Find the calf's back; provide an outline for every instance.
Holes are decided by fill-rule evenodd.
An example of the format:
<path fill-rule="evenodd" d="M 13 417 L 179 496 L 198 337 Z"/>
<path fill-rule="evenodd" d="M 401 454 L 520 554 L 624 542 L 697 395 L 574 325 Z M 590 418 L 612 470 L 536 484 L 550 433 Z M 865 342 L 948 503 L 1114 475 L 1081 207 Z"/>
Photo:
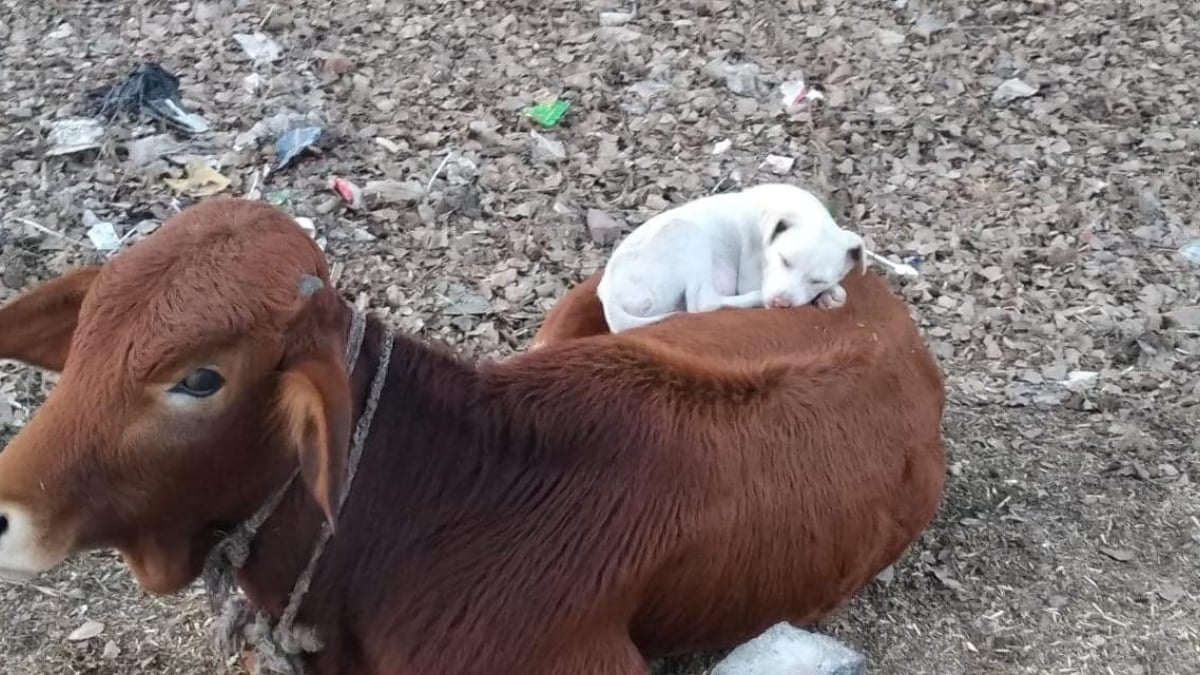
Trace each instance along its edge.
<path fill-rule="evenodd" d="M 945 460 L 939 425 L 944 405 L 943 377 L 902 303 L 876 274 L 851 274 L 844 281 L 849 300 L 843 309 L 729 310 L 675 316 L 656 324 L 615 335 L 595 331 L 595 322 L 574 320 L 596 312 L 595 276 L 566 294 L 546 318 L 543 349 L 505 361 L 517 370 L 551 369 L 579 388 L 558 394 L 565 409 L 592 411 L 591 425 L 622 430 L 607 441 L 620 447 L 604 451 L 626 466 L 613 469 L 614 479 L 629 490 L 630 546 L 638 550 L 628 574 L 632 633 L 639 648 L 652 657 L 689 648 L 719 647 L 752 636 L 780 617 L 805 625 L 834 611 L 901 554 L 934 516 L 942 490 Z M 547 335 L 546 329 L 557 326 L 575 329 Z M 524 401 L 537 401 L 539 393 L 527 390 Z M 579 449 L 579 439 L 562 440 Z"/>

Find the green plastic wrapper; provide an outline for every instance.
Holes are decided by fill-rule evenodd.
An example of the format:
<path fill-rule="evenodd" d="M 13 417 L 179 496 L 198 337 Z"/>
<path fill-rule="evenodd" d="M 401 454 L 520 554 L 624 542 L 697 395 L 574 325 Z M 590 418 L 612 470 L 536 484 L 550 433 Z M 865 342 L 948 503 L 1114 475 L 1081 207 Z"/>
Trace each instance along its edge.
<path fill-rule="evenodd" d="M 551 128 L 557 125 L 570 106 L 570 102 L 565 100 L 555 99 L 555 100 L 535 105 L 525 110 L 525 114 L 546 128 Z"/>

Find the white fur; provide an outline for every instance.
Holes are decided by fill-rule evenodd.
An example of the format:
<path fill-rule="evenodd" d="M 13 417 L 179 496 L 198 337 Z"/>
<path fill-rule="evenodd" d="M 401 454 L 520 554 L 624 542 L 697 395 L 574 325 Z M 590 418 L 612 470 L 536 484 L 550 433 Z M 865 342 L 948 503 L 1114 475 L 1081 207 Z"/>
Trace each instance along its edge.
<path fill-rule="evenodd" d="M 658 321 L 679 311 L 700 312 L 725 307 L 799 306 L 815 301 L 822 307 L 833 308 L 845 303 L 845 292 L 838 283 L 854 265 L 849 252 L 857 248 L 862 258 L 862 238 L 838 227 L 820 200 L 806 190 L 786 184 L 763 184 L 739 191 L 700 198 L 652 217 L 623 240 L 612 253 L 597 289 L 611 332 L 619 332 Z M 780 223 L 786 228 L 775 235 Z"/>
<path fill-rule="evenodd" d="M 14 504 L 0 503 L 0 514 L 6 518 L 7 528 L 0 538 L 0 581 L 17 582 L 27 581 L 38 574 L 48 570 L 61 561 L 64 556 L 48 551 L 41 540 L 42 536 L 25 509 Z"/>

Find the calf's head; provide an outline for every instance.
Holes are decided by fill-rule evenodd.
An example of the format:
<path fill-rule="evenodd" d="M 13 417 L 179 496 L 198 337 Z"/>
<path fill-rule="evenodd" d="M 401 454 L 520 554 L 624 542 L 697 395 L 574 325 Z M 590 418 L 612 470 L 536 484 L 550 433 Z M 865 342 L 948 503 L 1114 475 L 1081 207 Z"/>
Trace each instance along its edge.
<path fill-rule="evenodd" d="M 0 309 L 0 355 L 62 373 L 46 402 L 0 454 L 0 578 L 29 579 L 83 548 L 116 547 L 145 589 L 167 594 L 196 578 L 206 554 L 221 533 L 251 514 L 297 466 L 325 513 L 335 501 L 352 419 L 348 380 L 342 363 L 347 309 L 329 283 L 323 254 L 288 216 L 265 204 L 240 200 L 217 200 L 190 207 L 169 220 L 159 231 L 100 266 L 82 268 L 37 286 Z"/>

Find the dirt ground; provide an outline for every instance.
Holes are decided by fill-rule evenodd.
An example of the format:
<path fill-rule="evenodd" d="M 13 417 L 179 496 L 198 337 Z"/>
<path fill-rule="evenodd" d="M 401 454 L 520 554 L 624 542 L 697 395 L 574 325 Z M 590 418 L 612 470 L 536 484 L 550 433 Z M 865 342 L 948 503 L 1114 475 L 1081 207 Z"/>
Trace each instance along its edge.
<path fill-rule="evenodd" d="M 483 358 L 523 349 L 554 297 L 605 260 L 614 226 L 626 231 L 666 205 L 753 182 L 782 179 L 812 187 L 881 253 L 920 265 L 921 278 L 896 281 L 945 370 L 950 401 L 944 422 L 951 470 L 937 521 L 894 568 L 822 628 L 866 653 L 876 675 L 1025 673 L 1200 674 L 1200 444 L 1195 437 L 1200 380 L 1200 267 L 1179 250 L 1199 234 L 1200 9 L 1193 3 L 1041 0 L 977 3 L 836 0 L 569 2 L 386 0 L 194 3 L 0 0 L 0 301 L 76 263 L 103 258 L 85 238 L 92 214 L 135 241 L 189 199 L 162 183 L 193 159 L 208 159 L 233 182 L 222 194 L 256 193 L 315 223 L 348 298 L 364 296 L 399 326 Z M 0 586 L 0 671 L 6 675 L 65 673 L 216 673 L 206 631 L 210 617 L 198 592 L 162 599 L 138 590 L 112 553 L 83 555 L 29 586 Z M 141 59 L 158 61 L 181 78 L 186 103 L 214 128 L 192 141 L 152 125 L 115 124 L 100 150 L 46 157 L 46 124 L 78 113 L 87 89 L 121 80 Z M 262 121 L 290 114 L 325 126 L 319 150 L 260 182 L 255 171 L 272 158 L 273 131 L 249 134 Z M 52 378 L 7 363 L 0 368 L 0 442 L 22 426 Z M 802 73 L 826 98 L 792 114 L 781 112 L 779 86 Z M 535 127 L 521 111 L 548 94 L 573 103 L 556 129 Z M 276 61 L 253 63 L 232 36 L 260 30 L 283 47 Z M 128 147 L 129 139 L 161 133 L 178 146 L 162 159 Z M 332 176 L 345 177 L 368 192 L 360 209 L 349 208 L 328 186 Z M 662 673 L 700 675 L 710 661 L 702 656 L 661 665 Z M 795 160 L 778 175 L 764 162 L 769 154 Z M 93 637 L 69 639 L 87 623 Z"/>

